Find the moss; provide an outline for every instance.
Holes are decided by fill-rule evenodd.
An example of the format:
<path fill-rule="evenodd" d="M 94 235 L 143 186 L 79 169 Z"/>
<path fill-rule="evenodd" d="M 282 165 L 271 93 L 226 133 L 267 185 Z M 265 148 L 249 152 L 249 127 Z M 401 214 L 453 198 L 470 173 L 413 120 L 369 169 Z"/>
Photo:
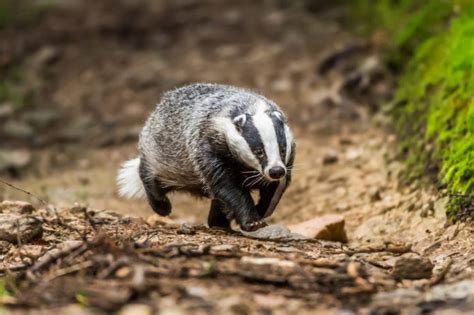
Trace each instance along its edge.
<path fill-rule="evenodd" d="M 0 0 L 0 29 L 11 27 L 20 27 L 29 26 L 33 24 L 41 18 L 48 10 L 51 5 L 49 2 L 44 0 L 40 1 L 29 1 L 7 0 Z"/>
<path fill-rule="evenodd" d="M 11 66 L 6 69 L 4 74 L 0 78 L 0 104 L 4 102 L 9 102 L 14 106 L 15 110 L 19 110 L 31 102 L 34 92 L 31 88 L 28 88 L 25 79 L 24 71 L 22 67 L 16 66 Z"/>
<path fill-rule="evenodd" d="M 371 8 L 368 1 L 358 0 L 358 15 L 371 14 L 378 16 L 372 20 L 380 24 L 389 33 L 391 57 L 401 68 L 401 77 L 391 111 L 394 118 L 394 125 L 400 136 L 402 150 L 406 158 L 408 169 L 406 179 L 410 180 L 417 177 L 429 175 L 447 188 L 453 196 L 464 196 L 461 203 L 459 198 L 453 198 L 448 210 L 450 218 L 455 219 L 461 217 L 456 213 L 466 213 L 465 209 L 473 209 L 465 204 L 471 202 L 474 195 L 474 2 L 461 0 L 413 1 L 401 0 L 397 1 L 385 0 L 378 2 Z M 408 63 L 402 62 L 409 59 Z"/>

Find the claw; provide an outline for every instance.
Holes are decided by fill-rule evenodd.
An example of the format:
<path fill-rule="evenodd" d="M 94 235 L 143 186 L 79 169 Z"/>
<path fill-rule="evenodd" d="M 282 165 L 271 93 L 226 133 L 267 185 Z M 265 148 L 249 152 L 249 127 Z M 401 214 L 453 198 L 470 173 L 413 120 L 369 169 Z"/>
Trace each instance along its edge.
<path fill-rule="evenodd" d="M 268 225 L 262 220 L 258 220 L 245 225 L 243 225 L 241 226 L 242 230 L 246 231 L 247 232 L 252 232 L 264 227 Z"/>

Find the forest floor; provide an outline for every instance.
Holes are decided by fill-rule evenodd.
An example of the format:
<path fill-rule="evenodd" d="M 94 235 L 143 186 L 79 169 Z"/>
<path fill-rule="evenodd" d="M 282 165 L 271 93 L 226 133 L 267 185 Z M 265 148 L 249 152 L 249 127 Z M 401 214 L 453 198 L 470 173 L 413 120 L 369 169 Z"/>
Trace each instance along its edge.
<path fill-rule="evenodd" d="M 68 313 L 83 314 L 119 311 L 123 314 L 250 313 L 385 313 L 466 313 L 474 308 L 474 225 L 470 222 L 447 224 L 444 193 L 418 184 L 403 185 L 397 180 L 403 164 L 397 157 L 397 140 L 387 126 L 388 119 L 374 108 L 391 97 L 395 80 L 377 56 L 383 37 L 367 41 L 356 37 L 340 21 L 344 8 L 320 4 L 306 10 L 277 1 L 202 2 L 188 1 L 104 1 L 96 2 L 67 1 L 50 9 L 34 28 L 1 30 L 0 37 L 13 44 L 1 49 L 0 66 L 18 63 L 22 78 L 10 88 L 30 94 L 27 104 L 0 104 L 2 170 L 11 174 L 5 180 L 40 197 L 44 202 L 6 185 L 0 186 L 2 200 L 28 200 L 35 208 L 3 204 L 1 215 L 23 217 L 32 235 L 1 242 L 0 270 L 4 275 L 0 289 L 0 301 L 13 313 Z M 289 225 L 333 214 L 344 217 L 348 243 L 307 239 L 256 239 L 234 232 L 205 227 L 209 202 L 184 195 L 172 195 L 173 214 L 164 220 L 153 214 L 144 200 L 122 200 L 116 195 L 115 176 L 120 163 L 135 156 L 138 132 L 163 91 L 191 82 L 217 82 L 251 88 L 276 101 L 288 115 L 297 141 L 297 153 L 293 182 L 268 223 Z"/>

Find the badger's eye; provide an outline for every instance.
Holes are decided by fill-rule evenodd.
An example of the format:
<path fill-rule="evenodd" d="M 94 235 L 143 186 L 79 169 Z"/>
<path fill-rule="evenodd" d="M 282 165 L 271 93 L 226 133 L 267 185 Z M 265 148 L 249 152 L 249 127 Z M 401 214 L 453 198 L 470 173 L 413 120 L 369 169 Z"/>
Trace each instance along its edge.
<path fill-rule="evenodd" d="M 263 158 L 265 154 L 264 150 L 260 148 L 259 148 L 255 150 L 255 155 L 259 158 Z"/>

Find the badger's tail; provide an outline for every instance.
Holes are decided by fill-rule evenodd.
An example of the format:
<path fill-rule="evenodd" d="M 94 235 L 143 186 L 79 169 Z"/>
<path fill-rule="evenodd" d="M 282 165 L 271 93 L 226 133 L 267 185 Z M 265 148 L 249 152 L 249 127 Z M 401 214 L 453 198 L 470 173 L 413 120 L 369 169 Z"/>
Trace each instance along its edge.
<path fill-rule="evenodd" d="M 117 179 L 118 191 L 120 196 L 127 198 L 145 198 L 145 192 L 143 184 L 139 175 L 139 170 L 140 160 L 141 159 L 137 158 L 124 162 L 118 172 Z"/>

